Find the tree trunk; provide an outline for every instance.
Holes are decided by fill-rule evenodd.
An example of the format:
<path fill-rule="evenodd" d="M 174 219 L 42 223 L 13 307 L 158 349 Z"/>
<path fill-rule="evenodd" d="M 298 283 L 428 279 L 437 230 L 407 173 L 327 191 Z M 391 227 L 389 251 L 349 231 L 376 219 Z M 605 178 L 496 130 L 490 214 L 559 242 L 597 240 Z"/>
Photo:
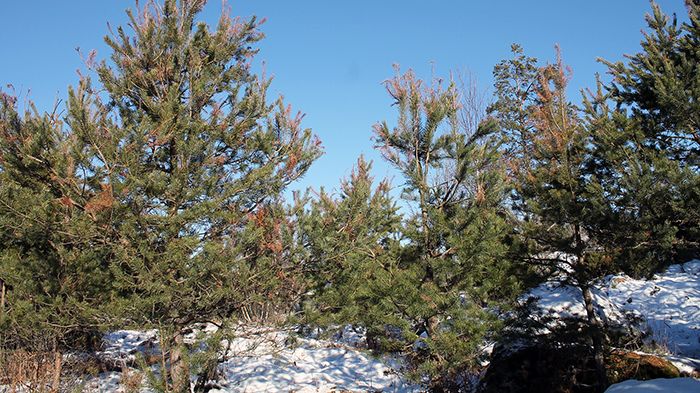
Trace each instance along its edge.
<path fill-rule="evenodd" d="M 170 353 L 170 369 L 173 385 L 173 392 L 178 393 L 190 393 L 190 376 L 189 367 L 185 358 L 185 353 L 186 349 L 182 332 L 178 329 L 174 334 L 173 341 Z"/>
<path fill-rule="evenodd" d="M 608 385 L 604 358 L 604 347 L 602 331 L 602 327 L 600 322 L 595 314 L 594 306 L 590 286 L 586 285 L 581 287 L 586 311 L 590 337 L 593 345 L 598 389 L 601 393 Z"/>
<path fill-rule="evenodd" d="M 5 301 L 6 287 L 4 282 L 1 278 L 0 281 L 0 317 L 4 316 Z"/>
<path fill-rule="evenodd" d="M 52 379 L 51 391 L 54 393 L 58 393 L 60 391 L 60 387 L 62 367 L 62 354 L 57 350 L 57 346 L 55 344 L 53 353 L 54 359 L 54 363 Z"/>
<path fill-rule="evenodd" d="M 369 330 L 366 332 L 365 339 L 367 346 L 367 348 L 372 351 L 377 351 L 379 348 L 379 343 L 377 338 L 377 334 Z"/>

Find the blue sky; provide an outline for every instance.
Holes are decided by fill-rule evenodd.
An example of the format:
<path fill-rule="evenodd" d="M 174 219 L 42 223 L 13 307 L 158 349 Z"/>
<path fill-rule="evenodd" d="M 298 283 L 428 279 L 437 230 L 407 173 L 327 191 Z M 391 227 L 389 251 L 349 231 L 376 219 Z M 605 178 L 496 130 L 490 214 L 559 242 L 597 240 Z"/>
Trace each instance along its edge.
<path fill-rule="evenodd" d="M 508 57 L 511 43 L 521 43 L 527 54 L 547 61 L 554 58 L 554 44 L 560 44 L 565 62 L 574 69 L 570 88 L 575 100 L 581 88 L 593 86 L 595 72 L 604 73 L 605 69 L 595 58 L 621 60 L 623 54 L 637 53 L 645 26 L 644 15 L 651 10 L 647 0 L 589 0 L 585 1 L 539 0 L 480 0 L 380 0 L 330 1 L 232 0 L 228 2 L 234 15 L 267 17 L 267 22 L 261 27 L 267 38 L 261 42 L 258 60 L 265 60 L 267 72 L 275 76 L 270 92 L 284 95 L 287 102 L 306 114 L 304 125 L 313 129 L 323 142 L 325 154 L 294 188 L 317 187 L 337 187 L 339 178 L 347 176 L 360 153 L 374 160 L 376 177 L 393 177 L 395 186 L 401 182 L 372 148 L 372 125 L 381 120 L 393 120 L 396 115 L 381 82 L 393 75 L 392 64 L 400 64 L 403 69 L 413 68 L 422 77 L 429 78 L 433 68 L 438 76 L 446 76 L 452 70 L 467 71 L 475 77 L 481 89 L 491 89 L 491 69 L 500 60 Z M 107 22 L 114 26 L 126 23 L 125 9 L 133 6 L 133 1 L 95 0 L 51 0 L 17 1 L 3 0 L 0 16 L 0 84 L 13 84 L 17 91 L 29 94 L 41 110 L 50 110 L 56 100 L 66 96 L 67 86 L 77 81 L 76 70 L 83 67 L 75 48 L 79 47 L 86 53 L 96 48 L 99 60 L 110 55 L 101 38 L 107 33 Z M 666 14 L 677 13 L 681 20 L 687 19 L 682 0 L 658 0 Z M 203 20 L 215 25 L 222 4 L 220 0 L 211 0 L 202 15 Z"/>

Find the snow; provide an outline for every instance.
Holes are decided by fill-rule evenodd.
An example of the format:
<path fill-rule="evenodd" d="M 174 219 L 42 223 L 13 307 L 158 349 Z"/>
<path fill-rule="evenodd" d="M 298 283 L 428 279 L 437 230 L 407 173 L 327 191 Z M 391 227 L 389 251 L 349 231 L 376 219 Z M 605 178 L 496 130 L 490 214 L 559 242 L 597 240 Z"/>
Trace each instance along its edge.
<path fill-rule="evenodd" d="M 648 344 L 665 349 L 668 358 L 683 372 L 689 373 L 700 368 L 700 308 L 700 260 L 694 260 L 683 264 L 670 266 L 666 271 L 647 280 L 637 280 L 623 274 L 605 276 L 591 291 L 597 306 L 596 312 L 602 320 L 610 324 L 620 324 L 635 320 L 641 328 L 652 333 L 647 339 Z M 553 281 L 541 285 L 533 289 L 527 297 L 536 298 L 540 315 L 560 318 L 565 317 L 584 318 L 585 314 L 581 291 L 575 287 L 562 285 Z"/>
<path fill-rule="evenodd" d="M 619 306 L 623 313 L 641 317 L 653 332 L 655 340 L 666 345 L 671 353 L 700 359 L 700 261 L 696 260 L 682 265 L 671 266 L 664 274 L 655 276 L 650 280 L 634 280 L 623 277 L 615 285 L 615 279 L 611 280 L 608 291 L 610 299 Z"/>
<path fill-rule="evenodd" d="M 234 358 L 228 361 L 224 367 L 230 389 L 213 390 L 213 392 L 248 391 L 286 392 L 292 390 L 299 392 L 310 392 L 338 390 L 365 391 L 379 390 L 401 392 L 410 391 L 391 368 L 380 362 L 352 349 L 327 347 L 306 341 L 304 345 L 295 349 L 281 351 L 276 354 L 245 358 Z"/>
<path fill-rule="evenodd" d="M 700 392 L 700 381 L 690 378 L 678 378 L 674 379 L 657 379 L 646 381 L 629 380 L 610 386 L 605 393 L 652 393 L 663 392 L 686 393 L 695 393 Z"/>
<path fill-rule="evenodd" d="M 366 391 L 407 392 L 416 391 L 417 387 L 402 381 L 396 370 L 400 364 L 389 358 L 375 359 L 358 348 L 364 340 L 362 336 L 349 327 L 345 327 L 341 336 L 337 336 L 332 340 L 305 338 L 290 339 L 289 332 L 274 330 L 249 337 L 236 338 L 233 343 L 231 357 L 223 366 L 226 382 L 225 387 L 211 392 L 287 392 L 292 390 L 298 392 L 326 392 L 334 390 L 347 391 Z"/>
<path fill-rule="evenodd" d="M 234 330 L 236 338 L 223 342 L 228 349 L 226 359 L 220 366 L 222 377 L 211 391 L 215 393 L 244 392 L 361 392 L 372 391 L 395 392 L 419 392 L 425 390 L 401 378 L 401 360 L 389 357 L 375 358 L 366 350 L 364 330 L 346 326 L 328 340 L 312 336 L 299 337 L 287 329 L 258 326 L 239 325 Z M 692 375 L 700 369 L 700 261 L 696 260 L 680 265 L 675 265 L 648 280 L 637 280 L 622 274 L 606 276 L 591 290 L 598 307 L 596 311 L 605 322 L 612 324 L 634 321 L 640 328 L 652 332 L 647 339 L 649 347 L 665 348 L 665 356 L 685 375 Z M 159 356 L 158 336 L 156 331 L 119 330 L 105 335 L 104 350 L 97 355 L 115 365 L 133 365 L 137 355 L 143 353 Z M 534 289 L 526 296 L 535 298 L 541 316 L 584 318 L 585 312 L 580 289 L 570 286 L 563 286 L 556 282 L 548 282 Z M 607 392 L 632 392 L 687 391 L 700 392 L 700 382 L 687 378 L 675 380 L 629 381 L 612 386 Z M 106 372 L 86 382 L 83 390 L 91 392 L 123 392 L 124 372 Z M 186 340 L 191 343 L 199 333 L 210 334 L 217 330 L 215 326 L 208 325 L 186 336 Z"/>
<path fill-rule="evenodd" d="M 132 362 L 136 360 L 136 355 L 140 353 L 144 353 L 154 349 L 157 341 L 157 329 L 144 331 L 126 330 L 120 330 L 108 333 L 103 338 L 104 349 L 99 354 L 102 359 L 110 360 L 115 364 L 120 364 L 124 362 Z"/>
<path fill-rule="evenodd" d="M 308 338 L 296 338 L 290 332 L 279 329 L 239 326 L 236 331 L 236 338 L 228 344 L 227 360 L 220 365 L 224 378 L 209 392 L 216 393 L 241 392 L 320 392 L 343 391 L 356 392 L 377 391 L 403 393 L 422 391 L 419 386 L 404 381 L 399 374 L 400 364 L 398 360 L 387 357 L 381 359 L 375 358 L 360 348 L 363 341 L 362 332 L 348 327 L 331 340 Z M 123 330 L 111 333 L 105 337 L 106 344 L 103 356 L 115 359 L 129 359 L 138 351 L 148 348 L 149 344 L 158 342 L 154 331 L 142 332 Z M 120 381 L 121 372 L 102 373 L 86 385 L 86 391 L 123 391 Z M 192 340 L 194 333 L 187 337 Z"/>

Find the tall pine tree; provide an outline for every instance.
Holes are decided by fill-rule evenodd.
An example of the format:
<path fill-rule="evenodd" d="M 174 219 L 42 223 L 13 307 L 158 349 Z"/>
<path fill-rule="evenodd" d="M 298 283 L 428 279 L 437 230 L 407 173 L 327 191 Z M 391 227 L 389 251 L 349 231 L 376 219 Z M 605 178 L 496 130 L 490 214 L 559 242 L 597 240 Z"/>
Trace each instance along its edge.
<path fill-rule="evenodd" d="M 604 333 L 591 290 L 596 280 L 615 269 L 602 241 L 607 235 L 605 224 L 610 216 L 610 209 L 599 181 L 589 170 L 591 136 L 579 116 L 579 111 L 566 97 L 568 73 L 559 56 L 555 64 L 538 67 L 535 59 L 524 56 L 521 47 L 513 45 L 514 58 L 500 63 L 495 69 L 497 102 L 491 107 L 491 114 L 499 121 L 512 188 L 512 208 L 519 220 L 517 233 L 521 243 L 520 258 L 544 279 L 553 277 L 580 289 L 585 311 L 589 338 L 595 360 L 599 391 L 606 387 L 606 375 L 604 362 L 605 348 Z"/>
<path fill-rule="evenodd" d="M 503 216 L 503 178 L 490 122 L 486 122 L 477 129 L 466 130 L 460 120 L 461 105 L 459 92 L 452 82 L 446 87 L 436 80 L 434 84 L 426 84 L 410 72 L 397 76 L 386 83 L 387 90 L 398 108 L 398 121 L 393 128 L 386 121 L 375 125 L 376 144 L 385 159 L 397 168 L 404 181 L 402 197 L 409 213 L 388 245 L 388 253 L 374 264 L 362 284 L 362 296 L 354 299 L 356 306 L 363 314 L 369 337 L 385 349 L 404 351 L 412 361 L 414 375 L 421 378 L 428 377 L 432 384 L 439 385 L 457 381 L 456 374 L 474 365 L 484 340 L 492 334 L 498 324 L 496 311 L 507 304 L 517 284 L 510 274 L 510 262 L 505 258 L 506 250 L 504 238 L 509 231 Z"/>
<path fill-rule="evenodd" d="M 266 93 L 271 80 L 253 73 L 251 63 L 257 51 L 254 46 L 262 37 L 257 19 L 233 19 L 224 11 L 215 29 L 194 21 L 206 2 L 195 0 L 166 0 L 163 5 L 152 2 L 134 12 L 128 11 L 130 26 L 117 28 L 105 41 L 112 50 L 111 60 L 95 64 L 91 55 L 87 60 L 100 81 L 96 86 L 85 76 L 76 88 L 70 89 L 65 120 L 68 128 L 60 132 L 54 125 L 34 124 L 54 119 L 36 116 L 21 124 L 10 113 L 3 118 L 3 163 L 3 176 L 10 176 L 25 193 L 32 193 L 32 187 L 47 191 L 37 196 L 60 204 L 51 208 L 59 233 L 86 223 L 67 250 L 79 249 L 56 263 L 99 271 L 98 277 L 83 271 L 84 277 L 94 279 L 108 273 L 113 302 L 102 310 L 113 322 L 137 324 L 160 328 L 162 346 L 169 356 L 168 368 L 162 372 L 167 388 L 179 392 L 189 391 L 190 379 L 183 331 L 191 324 L 225 318 L 250 309 L 250 304 L 285 292 L 271 286 L 282 283 L 289 266 L 275 236 L 282 234 L 278 200 L 287 185 L 304 174 L 321 149 L 309 130 L 301 127 L 302 118 L 280 99 L 270 100 Z M 49 157 L 37 156 L 32 149 L 48 152 Z M 19 234 L 7 225 L 2 233 Z M 99 292 L 93 281 L 84 285 Z M 35 253 L 32 243 L 21 247 Z M 24 135 L 12 135 L 18 127 Z"/>
<path fill-rule="evenodd" d="M 609 194 L 617 196 L 615 202 L 619 219 L 619 233 L 612 238 L 630 272 L 640 275 L 650 274 L 671 263 L 686 260 L 700 255 L 700 130 L 698 98 L 700 94 L 700 4 L 691 0 L 687 4 L 689 21 L 679 25 L 676 19 L 663 14 L 659 6 L 652 3 L 652 14 L 647 16 L 649 31 L 644 33 L 642 52 L 629 56 L 627 63 L 602 61 L 609 67 L 613 82 L 592 96 L 587 107 L 597 150 L 599 177 L 607 179 Z"/>

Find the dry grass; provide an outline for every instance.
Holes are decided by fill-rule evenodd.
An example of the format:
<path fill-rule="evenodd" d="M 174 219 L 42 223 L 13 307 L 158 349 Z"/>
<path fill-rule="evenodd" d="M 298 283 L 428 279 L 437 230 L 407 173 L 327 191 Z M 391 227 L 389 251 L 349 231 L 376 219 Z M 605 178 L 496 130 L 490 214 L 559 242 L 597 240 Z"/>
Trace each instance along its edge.
<path fill-rule="evenodd" d="M 56 361 L 56 356 L 54 352 L 30 352 L 23 350 L 16 350 L 12 351 L 0 351 L 0 384 L 7 386 L 7 391 L 12 393 L 20 391 L 25 392 L 55 392 L 59 390 L 59 386 L 54 386 L 55 382 L 56 376 L 60 374 L 61 363 Z"/>
<path fill-rule="evenodd" d="M 13 350 L 0 350 L 0 384 L 4 387 L 0 390 L 4 393 L 46 393 L 69 392 L 83 392 L 83 382 L 88 378 L 95 376 L 104 371 L 106 366 L 93 356 L 64 356 L 59 353 L 51 351 L 30 351 L 23 349 L 15 349 Z"/>
<path fill-rule="evenodd" d="M 143 384 L 143 374 L 136 370 L 130 368 L 125 365 L 123 366 L 121 375 L 120 379 L 120 383 L 125 393 L 136 393 L 140 391 Z"/>

